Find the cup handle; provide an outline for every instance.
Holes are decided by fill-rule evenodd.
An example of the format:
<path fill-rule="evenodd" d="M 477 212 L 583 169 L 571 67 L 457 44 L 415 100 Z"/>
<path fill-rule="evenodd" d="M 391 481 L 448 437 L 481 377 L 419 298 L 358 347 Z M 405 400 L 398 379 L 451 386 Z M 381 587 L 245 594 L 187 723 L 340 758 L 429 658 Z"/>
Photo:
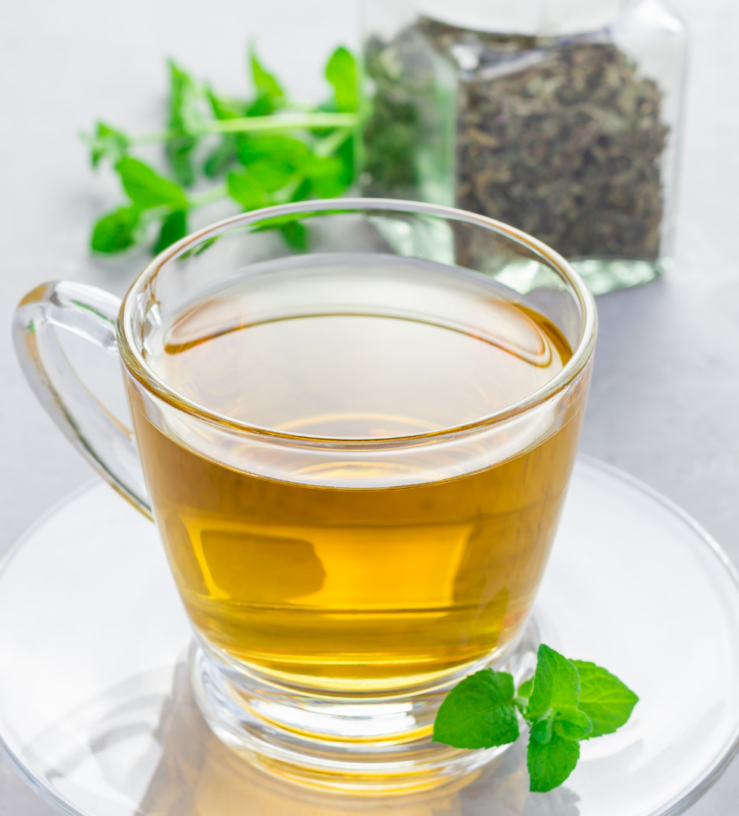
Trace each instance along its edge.
<path fill-rule="evenodd" d="M 25 377 L 44 408 L 67 438 L 101 476 L 120 494 L 149 519 L 154 519 L 133 432 L 123 425 L 88 391 L 71 366 L 59 342 L 55 329 L 63 328 L 89 341 L 120 360 L 116 334 L 116 322 L 121 303 L 119 299 L 107 292 L 87 285 L 69 282 L 54 282 L 41 285 L 26 295 L 15 310 L 13 326 L 15 348 Z"/>

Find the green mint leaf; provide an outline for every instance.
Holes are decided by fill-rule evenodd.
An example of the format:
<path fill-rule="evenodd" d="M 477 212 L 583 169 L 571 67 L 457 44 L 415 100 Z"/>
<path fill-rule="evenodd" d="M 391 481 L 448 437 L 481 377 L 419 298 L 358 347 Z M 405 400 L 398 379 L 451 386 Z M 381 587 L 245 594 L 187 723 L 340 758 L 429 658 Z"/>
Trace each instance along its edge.
<path fill-rule="evenodd" d="M 214 245 L 220 236 L 216 236 L 205 240 L 194 248 L 191 248 L 183 252 L 177 256 L 177 261 L 182 262 L 193 257 L 199 256 L 209 249 L 210 247 Z"/>
<path fill-rule="evenodd" d="M 467 677 L 451 690 L 438 711 L 434 725 L 433 740 L 459 748 L 475 749 L 503 745 L 515 741 L 519 736 L 519 727 L 515 707 L 513 703 L 514 691 L 513 680 L 511 674 L 484 669 Z"/>
<path fill-rule="evenodd" d="M 181 134 L 198 135 L 204 123 L 203 106 L 204 92 L 194 78 L 172 60 L 168 60 L 170 86 L 169 90 L 168 109 L 169 118 L 168 123 L 170 129 Z"/>
<path fill-rule="evenodd" d="M 199 245 L 196 248 L 193 253 L 195 256 L 199 256 L 209 249 L 210 247 L 214 245 L 220 236 L 214 236 L 204 241 Z"/>
<path fill-rule="evenodd" d="M 195 147 L 197 142 L 195 138 L 187 136 L 174 138 L 166 143 L 165 147 L 165 151 L 170 169 L 178 182 L 185 187 L 191 187 L 195 181 L 195 170 L 191 154 Z"/>
<path fill-rule="evenodd" d="M 284 96 L 284 92 L 280 84 L 274 75 L 268 72 L 261 63 L 253 46 L 250 46 L 249 58 L 252 78 L 258 97 L 265 97 L 274 101 L 281 100 Z"/>
<path fill-rule="evenodd" d="M 125 155 L 115 166 L 125 191 L 134 204 L 141 209 L 148 209 L 164 205 L 177 209 L 185 209 L 188 205 L 186 197 L 181 187 L 156 173 L 153 169 L 141 161 Z"/>
<path fill-rule="evenodd" d="M 233 164 L 237 161 L 237 151 L 238 139 L 232 134 L 226 134 L 221 137 L 219 144 L 208 155 L 203 164 L 203 171 L 206 176 L 210 178 L 216 178 L 220 176 Z"/>
<path fill-rule="evenodd" d="M 181 210 L 177 210 L 172 212 L 163 220 L 157 241 L 152 251 L 155 256 L 182 238 L 186 236 L 188 232 L 187 223 L 187 215 L 185 211 Z"/>
<path fill-rule="evenodd" d="M 281 106 L 281 97 L 275 97 L 265 94 L 259 96 L 249 105 L 245 108 L 245 116 L 252 117 L 266 116 L 275 113 Z"/>
<path fill-rule="evenodd" d="M 282 135 L 263 135 L 240 139 L 238 150 L 239 160 L 245 167 L 261 159 L 267 159 L 290 167 L 295 171 L 299 169 L 307 159 L 309 155 L 308 147 L 300 140 Z"/>
<path fill-rule="evenodd" d="M 309 179 L 303 177 L 300 182 L 290 197 L 290 201 L 293 202 L 302 201 L 308 199 L 312 193 L 312 185 Z"/>
<path fill-rule="evenodd" d="M 533 690 L 534 682 L 534 678 L 532 677 L 520 685 L 517 692 L 517 697 L 528 700 L 529 699 Z"/>
<path fill-rule="evenodd" d="M 530 730 L 530 738 L 543 744 L 550 743 L 553 733 L 554 712 L 551 709 L 544 714 L 542 718 L 533 725 Z"/>
<path fill-rule="evenodd" d="M 92 167 L 96 169 L 103 158 L 109 158 L 115 163 L 124 155 L 130 145 L 130 140 L 123 132 L 113 128 L 102 121 L 97 121 L 95 132 L 92 137 L 84 137 L 90 147 L 90 158 Z"/>
<path fill-rule="evenodd" d="M 592 722 L 593 728 L 587 738 L 593 738 L 614 732 L 628 721 L 635 705 L 639 700 L 638 696 L 614 675 L 592 663 L 575 660 L 573 663 L 578 671 L 580 679 L 580 699 L 577 707 L 587 715 Z"/>
<path fill-rule="evenodd" d="M 536 671 L 533 679 L 534 685 L 524 717 L 531 722 L 535 722 L 551 708 L 556 712 L 563 706 L 577 706 L 580 695 L 580 684 L 578 670 L 572 662 L 548 646 L 541 644 L 538 650 Z"/>
<path fill-rule="evenodd" d="M 225 134 L 220 137 L 218 145 L 209 153 L 203 164 L 203 173 L 210 178 L 216 178 L 220 176 L 233 164 L 237 161 L 237 152 L 239 141 L 236 134 Z M 222 121 L 241 117 L 245 115 L 245 106 L 240 101 L 218 97 L 209 87 L 207 95 L 213 115 L 217 120 Z"/>
<path fill-rule="evenodd" d="M 197 134 L 201 131 L 204 122 L 201 110 L 202 94 L 197 84 L 190 75 L 170 59 L 168 63 L 170 77 L 169 108 L 168 128 L 173 136 L 166 144 L 165 151 L 172 173 L 181 185 L 190 186 L 195 182 L 195 172 L 191 155 L 198 142 Z"/>
<path fill-rule="evenodd" d="M 211 88 L 207 88 L 207 97 L 214 117 L 218 120 L 223 121 L 231 119 L 243 117 L 245 114 L 245 108 L 243 104 L 237 100 L 228 99 L 223 97 L 218 97 Z"/>
<path fill-rule="evenodd" d="M 549 742 L 543 743 L 530 739 L 528 744 L 527 755 L 527 764 L 530 777 L 530 791 L 535 792 L 547 792 L 563 784 L 573 771 L 578 761 L 580 753 L 580 746 L 577 741 L 565 739 L 555 733 Z"/>
<path fill-rule="evenodd" d="M 104 215 L 95 223 L 92 234 L 90 244 L 92 250 L 99 253 L 112 254 L 124 251 L 136 242 L 134 232 L 140 218 L 140 209 L 133 207 L 123 207 Z"/>
<path fill-rule="evenodd" d="M 326 66 L 325 73 L 326 78 L 333 87 L 336 108 L 339 112 L 354 113 L 357 109 L 357 74 L 355 61 L 353 56 L 345 47 L 340 47 L 331 56 Z"/>
<path fill-rule="evenodd" d="M 285 186 L 295 176 L 295 169 L 288 164 L 283 163 L 277 160 L 272 160 L 268 158 L 264 158 L 250 164 L 248 168 L 248 173 L 253 182 L 263 190 L 268 193 L 273 193 Z"/>
<path fill-rule="evenodd" d="M 575 740 L 580 740 L 585 739 L 593 732 L 593 725 L 589 717 L 581 710 L 573 706 L 560 706 L 554 718 L 553 725 L 554 733 L 566 739 Z"/>
<path fill-rule="evenodd" d="M 337 156 L 342 163 L 342 168 L 341 181 L 345 189 L 349 187 L 354 180 L 355 172 L 355 161 L 354 138 L 347 138 L 341 145 L 337 152 Z"/>
<path fill-rule="evenodd" d="M 311 183 L 313 193 L 320 198 L 332 198 L 340 196 L 346 188 L 344 181 L 344 168 L 340 159 L 336 157 L 321 157 L 310 155 L 303 166 L 302 171 L 305 176 Z"/>
<path fill-rule="evenodd" d="M 304 252 L 308 247 L 308 231 L 304 224 L 297 221 L 292 221 L 279 227 L 279 230 L 283 238 L 290 248 Z"/>
<path fill-rule="evenodd" d="M 271 203 L 265 193 L 264 189 L 257 183 L 248 170 L 241 172 L 230 171 L 227 180 L 227 190 L 229 195 L 247 211 L 261 208 Z"/>

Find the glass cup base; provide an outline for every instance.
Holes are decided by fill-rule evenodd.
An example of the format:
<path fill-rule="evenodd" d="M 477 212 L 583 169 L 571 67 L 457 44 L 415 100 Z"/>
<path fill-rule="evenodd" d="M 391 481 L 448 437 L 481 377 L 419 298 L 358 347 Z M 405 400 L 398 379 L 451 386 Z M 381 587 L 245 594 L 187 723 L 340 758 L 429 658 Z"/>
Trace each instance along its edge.
<path fill-rule="evenodd" d="M 228 746 L 269 773 L 311 787 L 345 793 L 376 795 L 410 793 L 431 789 L 474 773 L 502 755 L 509 746 L 480 750 L 459 750 L 432 741 L 433 720 L 449 689 L 470 673 L 488 667 L 512 673 L 517 684 L 533 672 L 539 640 L 537 627 L 532 620 L 519 641 L 492 662 L 488 658 L 439 683 L 388 694 L 349 695 L 337 693 L 333 695 L 306 688 L 284 685 L 237 663 L 200 640 L 193 644 L 189 656 L 190 672 L 195 700 L 212 731 Z"/>

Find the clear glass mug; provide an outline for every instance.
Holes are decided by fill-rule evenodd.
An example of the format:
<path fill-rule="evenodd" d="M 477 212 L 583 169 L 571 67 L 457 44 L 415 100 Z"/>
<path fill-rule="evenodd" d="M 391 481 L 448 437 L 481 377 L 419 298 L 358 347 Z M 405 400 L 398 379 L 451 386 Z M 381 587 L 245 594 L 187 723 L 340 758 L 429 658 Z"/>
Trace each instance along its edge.
<path fill-rule="evenodd" d="M 562 257 L 522 232 L 481 216 L 438 206 L 390 200 L 346 199 L 292 204 L 237 216 L 191 235 L 157 256 L 136 279 L 122 303 L 108 293 L 76 283 L 48 283 L 27 294 L 15 313 L 16 350 L 29 383 L 56 424 L 108 483 L 157 525 L 195 637 L 190 659 L 193 691 L 206 720 L 221 739 L 271 772 L 310 784 L 345 791 L 384 792 L 422 789 L 483 765 L 503 749 L 464 752 L 431 742 L 433 718 L 447 690 L 464 676 L 491 663 L 522 673 L 534 645 L 527 623 L 554 537 L 574 458 L 587 395 L 597 328 L 595 303 L 582 281 Z M 120 359 L 135 431 L 122 426 L 82 385 L 61 350 L 55 328 L 66 328 Z M 279 234 L 287 230 L 309 231 L 311 251 L 293 252 Z M 513 360 L 517 373 L 500 386 Z M 254 337 L 251 347 L 227 345 Z"/>

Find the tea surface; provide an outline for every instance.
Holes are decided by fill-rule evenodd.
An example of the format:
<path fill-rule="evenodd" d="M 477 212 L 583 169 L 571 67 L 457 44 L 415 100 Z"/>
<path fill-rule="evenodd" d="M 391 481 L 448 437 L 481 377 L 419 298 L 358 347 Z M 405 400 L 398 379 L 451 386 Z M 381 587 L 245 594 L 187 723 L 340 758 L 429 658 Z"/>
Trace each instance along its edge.
<path fill-rule="evenodd" d="M 407 686 L 437 678 L 484 657 L 510 640 L 529 611 L 551 545 L 575 451 L 581 411 L 541 442 L 490 468 L 446 478 L 441 454 L 438 469 L 399 486 L 326 487 L 286 472 L 284 480 L 263 477 L 219 463 L 217 438 L 205 439 L 199 451 L 183 446 L 134 409 L 134 423 L 157 521 L 185 605 L 195 625 L 209 641 L 233 657 L 271 675 L 303 684 L 356 691 Z M 337 439 L 401 437 L 465 425 L 514 404 L 535 392 L 559 372 L 572 353 L 559 332 L 542 316 L 505 298 L 505 292 L 474 276 L 428 264 L 355 256 L 353 260 L 244 276 L 188 305 L 146 342 L 149 366 L 181 396 L 231 420 L 288 434 Z"/>

